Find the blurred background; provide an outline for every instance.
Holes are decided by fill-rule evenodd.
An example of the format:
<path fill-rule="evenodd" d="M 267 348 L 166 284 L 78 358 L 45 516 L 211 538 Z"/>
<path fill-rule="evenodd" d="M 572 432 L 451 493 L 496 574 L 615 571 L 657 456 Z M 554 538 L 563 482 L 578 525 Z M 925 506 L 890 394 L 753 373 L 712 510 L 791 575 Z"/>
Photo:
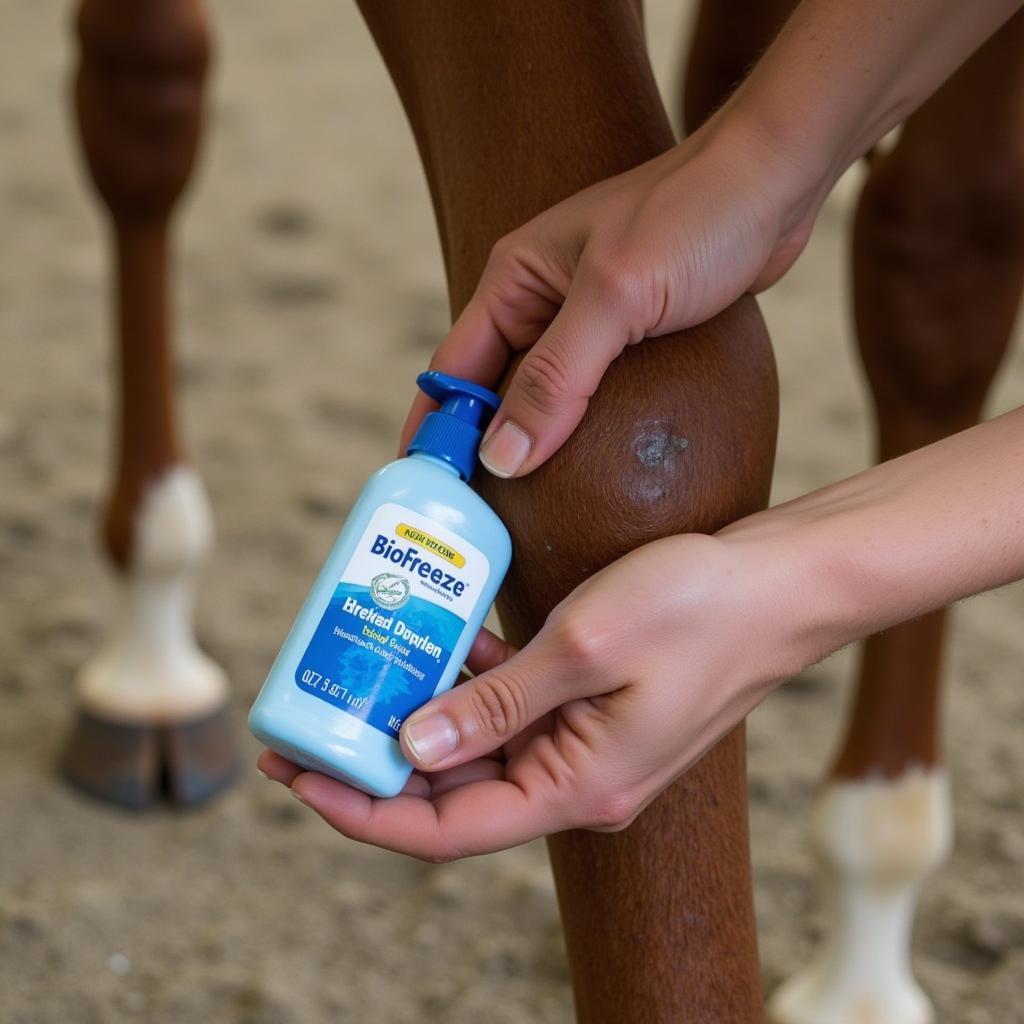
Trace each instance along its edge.
<path fill-rule="evenodd" d="M 405 118 L 356 8 L 349 3 L 219 0 L 212 11 L 218 46 L 202 160 L 179 215 L 177 281 L 178 371 L 186 445 L 214 500 L 219 540 L 204 577 L 197 618 L 201 642 L 230 675 L 244 770 L 232 790 L 201 810 L 132 816 L 78 795 L 60 782 L 54 766 L 71 717 L 71 678 L 103 636 L 113 588 L 97 539 L 97 511 L 111 468 L 113 413 L 105 224 L 85 186 L 67 97 L 74 56 L 68 4 L 0 0 L 0 740 L 0 1021 L 18 1024 L 419 1022 L 570 1022 L 571 996 L 544 845 L 434 868 L 345 841 L 251 767 L 259 746 L 244 731 L 244 714 L 366 475 L 391 458 L 416 376 L 449 323 L 442 269 L 427 193 Z M 1024 589 L 1019 586 L 966 603 L 956 616 L 946 708 L 956 804 L 957 852 L 926 890 L 916 930 L 915 969 L 948 1021 L 1005 1022 L 1019 1018 L 1024 991 L 1024 628 Z M 775 502 L 859 470 L 869 459 L 868 413 L 852 343 L 845 290 L 847 224 L 861 171 L 852 171 L 825 208 L 810 247 L 789 276 L 763 299 L 781 371 L 782 419 Z M 750 724 L 751 819 L 764 976 L 769 988 L 805 959 L 818 931 L 811 860 L 802 841 L 805 810 L 843 719 L 852 659 L 845 651 L 792 682 L 755 713 Z M 691 4 L 648 0 L 648 31 L 656 70 L 672 108 Z M 1018 345 L 998 380 L 992 411 L 1024 403 L 1024 358 Z"/>

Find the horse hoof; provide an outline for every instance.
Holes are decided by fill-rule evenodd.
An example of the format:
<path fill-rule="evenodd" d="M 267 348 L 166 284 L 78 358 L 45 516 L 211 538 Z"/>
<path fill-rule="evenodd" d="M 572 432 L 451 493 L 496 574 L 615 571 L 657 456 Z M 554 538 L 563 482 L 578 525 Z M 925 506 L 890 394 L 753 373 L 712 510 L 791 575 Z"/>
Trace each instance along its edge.
<path fill-rule="evenodd" d="M 179 807 L 195 806 L 208 800 L 230 784 L 238 768 L 226 706 L 200 718 L 174 723 L 128 723 L 109 720 L 84 710 L 79 712 L 67 744 L 62 766 L 64 777 L 79 789 L 103 801 L 132 810 L 144 810 L 164 800 Z"/>

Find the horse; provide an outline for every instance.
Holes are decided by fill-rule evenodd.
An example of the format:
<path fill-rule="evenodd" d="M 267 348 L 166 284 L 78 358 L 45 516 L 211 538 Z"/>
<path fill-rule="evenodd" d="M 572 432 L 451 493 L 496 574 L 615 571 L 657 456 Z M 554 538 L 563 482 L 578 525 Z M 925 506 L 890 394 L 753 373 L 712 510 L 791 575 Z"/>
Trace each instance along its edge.
<path fill-rule="evenodd" d="M 101 651 L 81 671 L 76 686 L 77 718 L 63 758 L 66 775 L 78 786 L 114 803 L 143 808 L 163 796 L 188 806 L 228 785 L 236 766 L 227 725 L 225 675 L 197 646 L 191 625 L 194 576 L 210 544 L 210 512 L 199 476 L 188 466 L 176 429 L 168 293 L 170 222 L 199 144 L 209 36 L 200 0 L 80 0 L 77 112 L 86 163 L 111 220 L 115 255 L 121 402 L 117 470 L 105 517 L 105 544 L 122 582 L 119 615 Z M 453 317 L 466 304 L 495 245 L 522 222 L 575 191 L 655 157 L 676 142 L 647 58 L 641 6 L 633 0 L 489 0 L 485 3 L 360 0 L 361 10 L 399 93 L 421 154 L 440 233 Z M 976 423 L 1010 335 L 1024 280 L 1024 195 L 1021 191 L 1024 16 L 1017 15 L 906 121 L 894 146 L 872 154 L 853 227 L 853 302 L 858 344 L 874 404 L 878 460 L 891 458 Z M 747 295 L 703 325 L 629 347 L 610 369 L 575 435 L 549 463 L 520 481 L 479 478 L 476 485 L 511 529 L 516 556 L 498 604 L 505 636 L 517 646 L 530 640 L 556 603 L 593 572 L 641 544 L 679 532 L 712 532 L 767 505 L 774 459 L 779 394 L 772 347 L 755 299 Z M 773 994 L 768 1011 L 774 1024 L 925 1024 L 934 1014 L 909 969 L 910 928 L 921 881 L 950 852 L 951 802 L 939 736 L 940 677 L 948 613 L 940 610 L 871 638 L 863 645 L 852 718 L 811 808 L 811 837 L 820 865 L 829 928 L 815 958 Z M 755 1022 L 763 1019 L 747 830 L 744 729 L 740 725 L 622 832 L 567 832 L 549 839 L 579 1021 Z M 682 95 L 686 126 L 693 129 L 728 96 L 789 14 L 796 0 L 704 0 L 696 20 Z M 690 440 L 680 458 L 641 459 L 645 438 L 666 430 Z"/>

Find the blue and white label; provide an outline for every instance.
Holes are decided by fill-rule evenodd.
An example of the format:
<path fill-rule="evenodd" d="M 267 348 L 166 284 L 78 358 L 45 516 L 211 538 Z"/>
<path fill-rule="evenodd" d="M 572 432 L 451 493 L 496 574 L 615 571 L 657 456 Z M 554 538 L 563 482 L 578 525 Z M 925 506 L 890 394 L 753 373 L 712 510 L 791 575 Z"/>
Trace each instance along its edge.
<path fill-rule="evenodd" d="M 368 523 L 297 668 L 294 679 L 298 688 L 364 721 L 395 739 L 406 716 L 432 698 L 487 580 L 490 565 L 483 553 L 447 528 L 403 506 L 388 502 L 378 508 Z"/>

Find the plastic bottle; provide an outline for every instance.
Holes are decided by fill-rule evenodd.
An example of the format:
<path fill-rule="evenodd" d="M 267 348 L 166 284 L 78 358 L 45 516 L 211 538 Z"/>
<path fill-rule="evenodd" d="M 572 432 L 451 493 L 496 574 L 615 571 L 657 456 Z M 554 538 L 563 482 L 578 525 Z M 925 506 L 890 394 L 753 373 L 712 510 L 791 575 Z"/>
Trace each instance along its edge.
<path fill-rule="evenodd" d="M 263 743 L 299 765 L 331 776 L 378 797 L 400 793 L 412 770 L 397 740 L 402 721 L 436 694 L 451 688 L 502 582 L 511 557 L 511 542 L 503 523 L 467 483 L 475 467 L 483 429 L 501 399 L 480 386 L 432 370 L 417 377 L 419 387 L 442 406 L 425 417 L 405 456 L 381 469 L 367 482 L 299 613 L 249 714 L 249 728 Z"/>

